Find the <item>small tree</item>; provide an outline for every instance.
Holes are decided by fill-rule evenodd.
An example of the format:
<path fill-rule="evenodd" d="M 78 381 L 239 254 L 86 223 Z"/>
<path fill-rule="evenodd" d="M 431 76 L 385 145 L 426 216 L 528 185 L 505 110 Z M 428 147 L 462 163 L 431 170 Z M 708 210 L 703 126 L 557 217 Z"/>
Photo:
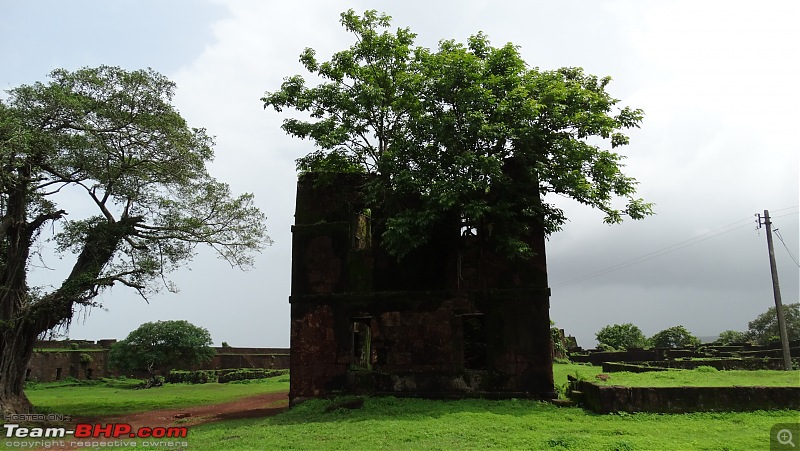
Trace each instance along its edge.
<path fill-rule="evenodd" d="M 701 343 L 699 339 L 691 334 L 687 329 L 680 325 L 660 331 L 650 338 L 650 341 L 654 347 L 663 347 L 676 348 L 688 346 L 695 346 Z"/>
<path fill-rule="evenodd" d="M 109 353 L 109 366 L 125 371 L 146 370 L 150 376 L 153 384 L 157 383 L 157 373 L 165 374 L 169 369 L 178 368 L 209 361 L 214 356 L 214 349 L 210 347 L 212 340 L 208 331 L 204 328 L 195 326 L 188 322 L 182 321 L 162 321 L 145 323 L 128 335 L 126 339 L 113 344 Z"/>
<path fill-rule="evenodd" d="M 759 344 L 768 344 L 774 341 L 779 341 L 779 330 L 777 320 L 777 316 L 775 307 L 770 307 L 766 312 L 761 314 L 748 324 L 747 338 Z M 786 322 L 787 334 L 790 341 L 800 340 L 800 303 L 795 303 L 791 304 L 783 305 L 784 314 Z"/>
<path fill-rule="evenodd" d="M 745 343 L 748 339 L 747 334 L 743 332 L 731 330 L 726 330 L 721 332 L 718 339 L 717 338 L 716 343 L 723 345 L 728 345 L 738 343 Z"/>
<path fill-rule="evenodd" d="M 601 344 L 616 349 L 624 350 L 632 348 L 639 348 L 644 347 L 648 344 L 646 338 L 640 329 L 631 323 L 616 324 L 603 327 L 596 335 L 596 339 Z"/>

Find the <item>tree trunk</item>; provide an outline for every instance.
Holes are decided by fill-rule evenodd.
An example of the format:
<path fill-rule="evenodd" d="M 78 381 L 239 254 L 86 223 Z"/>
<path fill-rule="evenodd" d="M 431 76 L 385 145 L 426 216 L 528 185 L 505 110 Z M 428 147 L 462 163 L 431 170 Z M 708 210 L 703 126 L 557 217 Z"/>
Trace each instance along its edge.
<path fill-rule="evenodd" d="M 27 263 L 28 247 L 21 245 L 25 259 L 9 260 L 23 263 L 14 271 L 6 271 L 3 277 L 8 284 L 0 291 L 0 375 L 0 409 L 3 414 L 30 413 L 33 407 L 23 392 L 26 372 L 37 336 L 61 324 L 68 323 L 72 317 L 74 304 L 87 304 L 97 293 L 98 278 L 103 268 L 112 258 L 120 241 L 127 235 L 133 232 L 134 225 L 139 222 L 139 218 L 126 218 L 118 222 L 102 222 L 97 224 L 87 233 L 86 242 L 69 275 L 59 288 L 39 299 L 33 300 L 28 293 L 24 269 Z"/>
<path fill-rule="evenodd" d="M 28 363 L 30 359 L 38 333 L 32 330 L 27 330 L 22 327 L 16 327 L 5 331 L 0 339 L 0 389 L 0 406 L 3 416 L 16 413 L 32 413 L 32 405 L 23 391 Z"/>

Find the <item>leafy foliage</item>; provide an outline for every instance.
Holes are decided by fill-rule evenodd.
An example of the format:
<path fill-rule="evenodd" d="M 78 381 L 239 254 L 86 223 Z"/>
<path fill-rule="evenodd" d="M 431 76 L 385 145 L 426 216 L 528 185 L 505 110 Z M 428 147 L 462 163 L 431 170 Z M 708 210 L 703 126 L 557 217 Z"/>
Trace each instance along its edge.
<path fill-rule="evenodd" d="M 679 325 L 660 331 L 650 338 L 651 344 L 655 347 L 663 347 L 676 348 L 688 346 L 696 346 L 701 343 L 699 339 L 693 335 L 683 326 Z"/>
<path fill-rule="evenodd" d="M 625 350 L 633 348 L 642 348 L 648 345 L 648 341 L 640 329 L 631 323 L 607 325 L 596 333 L 596 338 L 599 343 L 617 350 Z"/>
<path fill-rule="evenodd" d="M 767 311 L 761 314 L 748 324 L 747 338 L 759 344 L 768 344 L 774 342 L 779 342 L 780 336 L 777 319 L 777 311 L 775 307 L 770 307 Z M 786 325 L 789 341 L 800 340 L 800 303 L 783 304 L 783 309 Z"/>
<path fill-rule="evenodd" d="M 252 264 L 254 254 L 271 241 L 266 234 L 264 215 L 254 206 L 252 194 L 233 196 L 227 184 L 215 180 L 205 168 L 213 156 L 213 139 L 201 128 L 191 128 L 171 104 L 176 84 L 152 70 L 127 71 L 117 67 L 102 66 L 71 71 L 59 69 L 50 73 L 50 82 L 19 86 L 8 91 L 7 99 L 0 101 L 0 287 L 0 363 L 5 373 L 0 380 L 0 406 L 4 412 L 21 412 L 32 408 L 22 392 L 25 369 L 36 337 L 59 326 L 68 327 L 76 308 L 99 306 L 96 295 L 114 285 L 131 287 L 144 298 L 164 287 L 175 290 L 166 275 L 191 260 L 200 244 L 208 245 L 232 265 L 246 268 Z M 28 285 L 29 260 L 35 257 L 43 239 L 40 234 L 49 225 L 55 232 L 54 240 L 63 257 L 75 253 L 74 264 L 63 283 L 53 289 Z"/>
<path fill-rule="evenodd" d="M 719 337 L 715 342 L 724 345 L 728 345 L 736 343 L 745 343 L 748 339 L 746 333 L 738 331 L 731 330 L 727 330 L 720 333 Z"/>
<path fill-rule="evenodd" d="M 334 54 L 329 61 L 319 62 L 314 49 L 306 49 L 299 58 L 303 66 L 325 82 L 310 88 L 299 74 L 285 79 L 278 91 L 265 93 L 262 102 L 280 112 L 287 108 L 310 114 L 310 120 L 285 118 L 282 128 L 291 136 L 311 140 L 318 149 L 297 161 L 300 171 L 358 170 L 376 174 L 368 190 L 373 203 L 388 212 L 383 237 L 385 247 L 399 257 L 426 241 L 428 230 L 455 212 L 461 217 L 462 226 L 486 231 L 492 245 L 510 256 L 529 257 L 533 252 L 527 244 L 533 223 L 541 225 L 547 234 L 558 230 L 566 220 L 561 209 L 541 200 L 549 194 L 566 195 L 606 213 L 606 223 L 619 223 L 625 215 L 638 220 L 652 213 L 652 205 L 634 197 L 636 181 L 622 173 L 622 156 L 595 143 L 605 142 L 611 149 L 629 143 L 623 130 L 639 126 L 643 116 L 642 110 L 615 107 L 618 102 L 605 91 L 610 79 L 586 74 L 579 68 L 563 68 L 549 72 L 529 67 L 513 44 L 493 48 L 485 34 L 473 35 L 465 45 L 451 40 L 441 41 L 437 51 L 414 46 L 415 34 L 405 27 L 390 32 L 391 17 L 370 10 L 359 16 L 352 9 L 341 15 L 341 23 L 357 40 L 350 48 Z M 628 204 L 621 209 L 612 206 L 615 197 L 625 198 Z"/>
<path fill-rule="evenodd" d="M 113 344 L 109 352 L 108 362 L 110 367 L 126 371 L 146 370 L 151 376 L 155 376 L 157 370 L 164 374 L 171 368 L 180 368 L 209 361 L 215 353 L 214 349 L 210 347 L 212 340 L 208 331 L 204 328 L 195 326 L 184 320 L 178 321 L 161 321 L 144 323 L 138 328 L 130 333 L 127 338 Z"/>
<path fill-rule="evenodd" d="M 202 384 L 212 382 L 216 382 L 218 379 L 218 370 L 199 370 L 195 371 L 183 370 L 171 370 L 164 380 L 169 383 L 179 383 Z"/>

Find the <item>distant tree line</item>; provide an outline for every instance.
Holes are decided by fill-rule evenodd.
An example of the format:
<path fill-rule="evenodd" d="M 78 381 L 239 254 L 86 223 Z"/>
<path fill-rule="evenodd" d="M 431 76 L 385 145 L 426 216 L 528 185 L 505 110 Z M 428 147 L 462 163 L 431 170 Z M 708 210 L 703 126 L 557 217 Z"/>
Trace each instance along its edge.
<path fill-rule="evenodd" d="M 631 323 L 606 325 L 596 333 L 596 338 L 601 349 L 612 350 L 626 350 L 634 348 L 661 347 L 667 347 L 674 348 L 700 345 L 700 340 L 681 325 L 676 326 L 665 329 L 648 338 L 644 334 L 638 327 Z M 718 344 L 750 343 L 764 345 L 779 342 L 779 332 L 777 322 L 776 308 L 772 307 L 748 323 L 748 330 L 743 332 L 731 330 L 723 331 L 714 343 Z M 789 341 L 800 340 L 800 302 L 783 306 L 786 319 Z"/>

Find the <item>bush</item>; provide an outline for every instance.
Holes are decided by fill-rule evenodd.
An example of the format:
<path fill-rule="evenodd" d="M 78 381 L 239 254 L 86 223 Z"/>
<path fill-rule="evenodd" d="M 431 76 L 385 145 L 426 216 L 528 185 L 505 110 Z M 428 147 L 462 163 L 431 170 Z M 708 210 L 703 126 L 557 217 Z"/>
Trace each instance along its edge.
<path fill-rule="evenodd" d="M 266 369 L 251 369 L 241 368 L 243 369 L 227 370 L 221 370 L 217 382 L 224 383 L 238 381 L 267 378 L 277 376 L 283 374 L 281 371 L 270 370 Z"/>
<path fill-rule="evenodd" d="M 707 373 L 716 372 L 720 371 L 716 368 L 711 366 L 703 365 L 695 368 L 694 370 L 698 372 L 702 372 Z"/>
<path fill-rule="evenodd" d="M 218 378 L 218 370 L 200 370 L 196 371 L 176 370 L 171 370 L 165 379 L 167 383 L 179 383 L 202 384 L 213 382 L 217 382 Z"/>

